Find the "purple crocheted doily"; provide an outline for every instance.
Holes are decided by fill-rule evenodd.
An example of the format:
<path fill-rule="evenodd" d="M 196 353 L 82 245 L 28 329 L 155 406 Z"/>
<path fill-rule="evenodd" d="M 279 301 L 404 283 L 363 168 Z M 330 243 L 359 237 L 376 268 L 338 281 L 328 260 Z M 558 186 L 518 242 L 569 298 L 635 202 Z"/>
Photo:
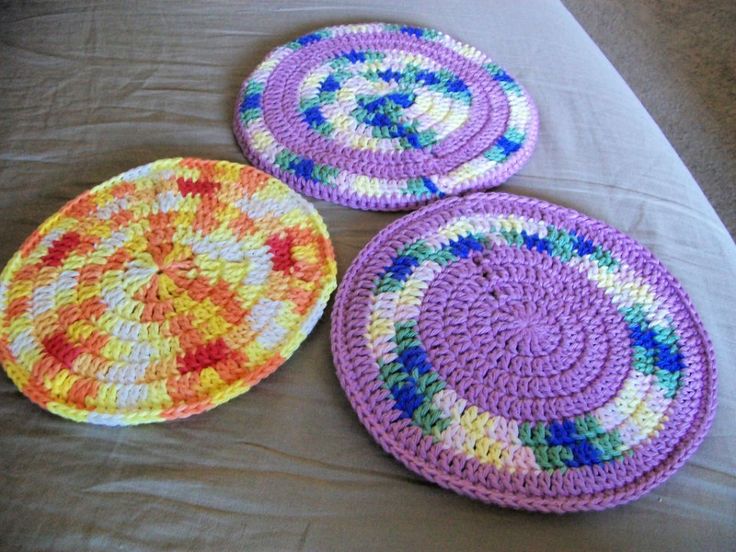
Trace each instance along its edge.
<path fill-rule="evenodd" d="M 361 209 L 376 210 L 411 209 L 447 195 L 497 186 L 519 170 L 531 154 L 537 138 L 538 116 L 530 96 L 511 76 L 482 53 L 435 30 L 382 23 L 328 27 L 303 36 L 272 51 L 243 84 L 235 107 L 234 132 L 244 153 L 253 164 L 274 175 L 302 193 Z"/>
<path fill-rule="evenodd" d="M 712 345 L 686 292 L 651 253 L 635 241 L 603 223 L 576 212 L 541 201 L 504 194 L 477 194 L 441 201 L 396 221 L 375 237 L 353 262 L 338 290 L 332 321 L 332 348 L 339 379 L 361 421 L 380 444 L 407 467 L 439 485 L 483 501 L 516 508 L 554 512 L 603 509 L 635 499 L 666 479 L 684 463 L 703 439 L 714 416 L 716 375 Z"/>

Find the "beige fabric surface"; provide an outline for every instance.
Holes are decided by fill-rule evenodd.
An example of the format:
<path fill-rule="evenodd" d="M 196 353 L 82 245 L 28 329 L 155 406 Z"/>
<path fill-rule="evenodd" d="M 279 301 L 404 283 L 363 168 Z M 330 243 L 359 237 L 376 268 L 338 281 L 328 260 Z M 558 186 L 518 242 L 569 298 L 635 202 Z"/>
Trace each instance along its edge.
<path fill-rule="evenodd" d="M 693 179 L 628 87 L 564 8 L 556 2 L 398 1 L 301 0 L 292 2 L 122 3 L 9 3 L 0 10 L 0 262 L 6 262 L 25 237 L 68 199 L 123 170 L 163 157 L 188 156 L 243 161 L 229 126 L 238 85 L 271 48 L 316 27 L 338 23 L 382 20 L 436 27 L 488 53 L 526 86 L 538 103 L 541 120 L 540 144 L 527 167 L 499 189 L 553 201 L 604 220 L 649 246 L 690 293 L 714 342 L 719 366 L 719 410 L 711 434 L 686 466 L 666 483 L 637 502 L 602 513 L 550 516 L 511 511 L 481 504 L 440 489 L 414 476 L 381 450 L 359 424 L 336 380 L 329 350 L 329 311 L 290 361 L 254 390 L 217 409 L 184 421 L 131 428 L 109 428 L 74 424 L 43 412 L 20 395 L 4 374 L 0 376 L 0 547 L 7 550 L 701 550 L 732 550 L 736 541 L 736 336 L 734 311 L 736 247 Z M 340 275 L 371 236 L 400 215 L 362 212 L 315 201 L 330 230 L 337 253 Z"/>

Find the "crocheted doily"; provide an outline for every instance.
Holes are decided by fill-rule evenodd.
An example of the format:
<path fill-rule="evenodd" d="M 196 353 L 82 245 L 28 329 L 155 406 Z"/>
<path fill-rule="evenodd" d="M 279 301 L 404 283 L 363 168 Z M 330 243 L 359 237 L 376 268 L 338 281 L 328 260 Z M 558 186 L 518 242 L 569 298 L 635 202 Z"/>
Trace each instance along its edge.
<path fill-rule="evenodd" d="M 532 152 L 537 137 L 538 121 L 535 106 L 526 91 L 506 72 L 480 52 L 435 30 L 388 24 L 376 23 L 330 27 L 310 33 L 272 51 L 242 85 L 235 110 L 234 131 L 245 154 L 250 161 L 305 194 L 362 209 L 377 210 L 409 209 L 447 195 L 499 185 L 522 167 Z"/>
<path fill-rule="evenodd" d="M 715 409 L 715 366 L 711 343 L 685 291 L 653 255 L 632 239 L 610 227 L 578 213 L 540 201 L 503 194 L 478 194 L 441 201 L 393 223 L 372 240 L 354 261 L 338 290 L 332 321 L 332 346 L 339 379 L 363 424 L 384 449 L 414 471 L 444 487 L 484 501 L 510 507 L 555 512 L 605 508 L 637 498 L 672 474 L 694 451 L 709 428 Z"/>
<path fill-rule="evenodd" d="M 185 417 L 210 409 L 246 391 L 285 361 L 313 328 L 336 284 L 336 264 L 326 228 L 316 210 L 284 184 L 255 169 L 234 163 L 170 158 L 139 167 L 111 179 L 74 199 L 40 226 L 12 258 L 0 276 L 0 361 L 13 382 L 28 398 L 49 411 L 76 421 L 123 426 Z"/>

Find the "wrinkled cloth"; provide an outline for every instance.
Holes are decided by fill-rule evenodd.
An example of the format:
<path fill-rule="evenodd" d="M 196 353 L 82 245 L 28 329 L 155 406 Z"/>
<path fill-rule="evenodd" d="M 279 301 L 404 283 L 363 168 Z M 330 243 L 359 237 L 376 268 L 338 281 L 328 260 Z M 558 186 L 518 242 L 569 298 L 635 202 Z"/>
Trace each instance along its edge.
<path fill-rule="evenodd" d="M 541 118 L 539 144 L 528 165 L 499 190 L 538 197 L 596 216 L 639 240 L 657 255 L 689 292 L 714 342 L 719 369 L 719 406 L 714 426 L 700 449 L 678 473 L 643 499 L 610 511 L 559 517 L 510 511 L 472 501 L 422 481 L 381 450 L 359 423 L 337 381 L 329 350 L 329 310 L 295 355 L 272 376 L 233 402 L 184 421 L 126 428 L 78 425 L 44 412 L 21 395 L 4 374 L 0 374 L 0 548 L 8 550 L 565 550 L 726 550 L 736 543 L 736 315 L 736 246 L 665 137 L 619 75 L 562 5 L 553 1 L 500 2 L 300 0 L 263 2 L 143 3 L 11 3 L 0 9 L 0 219 L 3 223 L 0 257 L 3 265 L 35 227 L 75 195 L 127 169 L 163 157 L 186 156 L 243 161 L 230 127 L 238 86 L 270 49 L 320 26 L 367 21 L 387 21 L 434 27 L 484 51 L 524 84 L 537 102 Z M 323 202 L 314 202 L 327 224 L 336 249 L 340 275 L 371 236 L 400 215 L 356 211 Z"/>

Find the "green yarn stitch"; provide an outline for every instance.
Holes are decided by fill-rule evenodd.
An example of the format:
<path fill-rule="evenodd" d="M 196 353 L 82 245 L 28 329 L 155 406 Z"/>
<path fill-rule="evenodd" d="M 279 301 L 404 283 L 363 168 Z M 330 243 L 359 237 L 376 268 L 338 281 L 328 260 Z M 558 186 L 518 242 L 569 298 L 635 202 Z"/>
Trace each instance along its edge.
<path fill-rule="evenodd" d="M 385 363 L 381 361 L 379 364 L 379 370 L 385 387 L 389 389 L 396 385 L 400 384 L 409 377 L 407 373 L 401 370 L 401 364 L 396 362 Z"/>
<path fill-rule="evenodd" d="M 403 287 L 403 283 L 395 279 L 390 274 L 386 274 L 382 277 L 377 279 L 375 285 L 375 291 L 377 294 L 391 292 L 395 292 L 401 290 Z"/>
<path fill-rule="evenodd" d="M 417 259 L 420 264 L 424 261 L 433 250 L 424 240 L 418 240 L 402 247 L 398 252 L 396 256 L 411 256 Z"/>
<path fill-rule="evenodd" d="M 326 185 L 333 185 L 335 180 L 341 171 L 335 167 L 315 163 L 312 169 L 311 178 L 316 181 Z M 290 167 L 293 162 L 301 159 L 299 156 L 289 150 L 284 148 L 275 156 L 274 164 L 282 170 L 292 173 L 296 172 Z"/>
<path fill-rule="evenodd" d="M 615 429 L 608 433 L 604 433 L 596 437 L 591 438 L 590 442 L 600 453 L 600 458 L 603 462 L 621 457 L 623 454 L 621 450 L 623 443 L 620 437 L 619 431 Z"/>
<path fill-rule="evenodd" d="M 403 191 L 403 193 L 420 197 L 425 196 L 431 195 L 431 193 L 425 186 L 422 179 L 409 179 L 406 186 Z"/>
<path fill-rule="evenodd" d="M 636 304 L 632 306 L 619 309 L 619 311 L 623 316 L 624 320 L 631 325 L 633 324 L 641 326 L 649 325 L 646 319 L 646 315 L 641 305 Z"/>
<path fill-rule="evenodd" d="M 315 96 L 315 97 L 301 99 L 299 103 L 299 109 L 303 112 L 311 108 L 315 107 L 319 107 L 321 104 L 319 97 Z"/>
<path fill-rule="evenodd" d="M 522 143 L 525 138 L 525 133 L 514 127 L 510 127 L 503 135 L 509 140 L 518 143 Z"/>
<path fill-rule="evenodd" d="M 297 39 L 286 44 L 286 47 L 292 50 L 297 50 L 305 46 L 300 44 Z M 323 30 L 311 33 L 309 33 L 318 36 L 322 39 L 326 38 L 330 36 L 330 32 L 327 30 Z"/>
<path fill-rule="evenodd" d="M 247 83 L 245 90 L 245 95 L 248 95 L 262 93 L 265 88 L 265 84 L 257 81 L 252 80 Z"/>
<path fill-rule="evenodd" d="M 653 374 L 655 371 L 656 362 L 655 364 L 654 352 L 640 346 L 635 346 L 632 348 L 634 352 L 633 357 L 634 360 L 633 365 L 634 369 L 644 374 L 649 375 Z"/>
<path fill-rule="evenodd" d="M 515 82 L 501 81 L 497 81 L 501 88 L 506 92 L 514 95 L 518 97 L 522 95 L 523 93 L 520 85 Z"/>
<path fill-rule="evenodd" d="M 493 77 L 497 76 L 499 73 L 503 71 L 501 67 L 491 62 L 487 63 L 483 66 L 486 71 Z"/>
<path fill-rule="evenodd" d="M 397 345 L 396 353 L 400 354 L 409 348 L 419 346 L 421 345 L 416 330 L 416 323 L 413 321 L 400 322 L 395 324 L 395 337 L 394 339 Z"/>
<path fill-rule="evenodd" d="M 659 385 L 665 392 L 664 394 L 666 398 L 674 398 L 682 383 L 682 371 L 670 372 L 662 369 L 658 369 L 654 372 Z"/>
<path fill-rule="evenodd" d="M 506 240 L 509 245 L 519 247 L 524 247 L 524 240 L 519 231 L 513 230 L 503 230 L 503 228 L 500 232 L 501 236 Z"/>
<path fill-rule="evenodd" d="M 587 415 L 575 417 L 575 423 L 577 434 L 582 436 L 589 440 L 593 439 L 605 433 L 605 431 L 591 414 L 585 414 Z"/>
<path fill-rule="evenodd" d="M 529 422 L 523 422 L 519 427 L 518 431 L 519 433 L 519 438 L 524 445 L 531 447 L 547 446 L 547 440 L 545 427 L 542 422 L 538 422 L 533 425 Z"/>
<path fill-rule="evenodd" d="M 335 181 L 340 172 L 338 168 L 327 165 L 319 164 L 315 164 L 313 175 L 321 182 L 325 184 L 332 185 Z"/>
<path fill-rule="evenodd" d="M 286 149 L 282 149 L 277 155 L 275 159 L 275 165 L 284 170 L 291 171 L 290 166 L 292 162 L 298 159 L 298 156 Z"/>
<path fill-rule="evenodd" d="M 258 94 L 262 93 L 265 87 L 265 84 L 255 81 L 249 81 L 246 86 L 240 102 L 244 101 L 245 97 L 249 95 Z M 241 112 L 240 117 L 244 124 L 246 124 L 261 117 L 263 111 L 259 108 L 250 108 Z"/>
<path fill-rule="evenodd" d="M 543 446 L 538 446 L 533 449 L 536 461 L 540 468 L 547 470 L 567 470 L 567 465 L 564 460 L 570 461 L 575 457 L 569 447 L 561 445 L 550 446 L 545 445 Z"/>
<path fill-rule="evenodd" d="M 483 156 L 487 159 L 499 163 L 506 159 L 507 157 L 504 152 L 504 150 L 500 146 L 494 145 L 493 147 L 483 153 Z"/>

